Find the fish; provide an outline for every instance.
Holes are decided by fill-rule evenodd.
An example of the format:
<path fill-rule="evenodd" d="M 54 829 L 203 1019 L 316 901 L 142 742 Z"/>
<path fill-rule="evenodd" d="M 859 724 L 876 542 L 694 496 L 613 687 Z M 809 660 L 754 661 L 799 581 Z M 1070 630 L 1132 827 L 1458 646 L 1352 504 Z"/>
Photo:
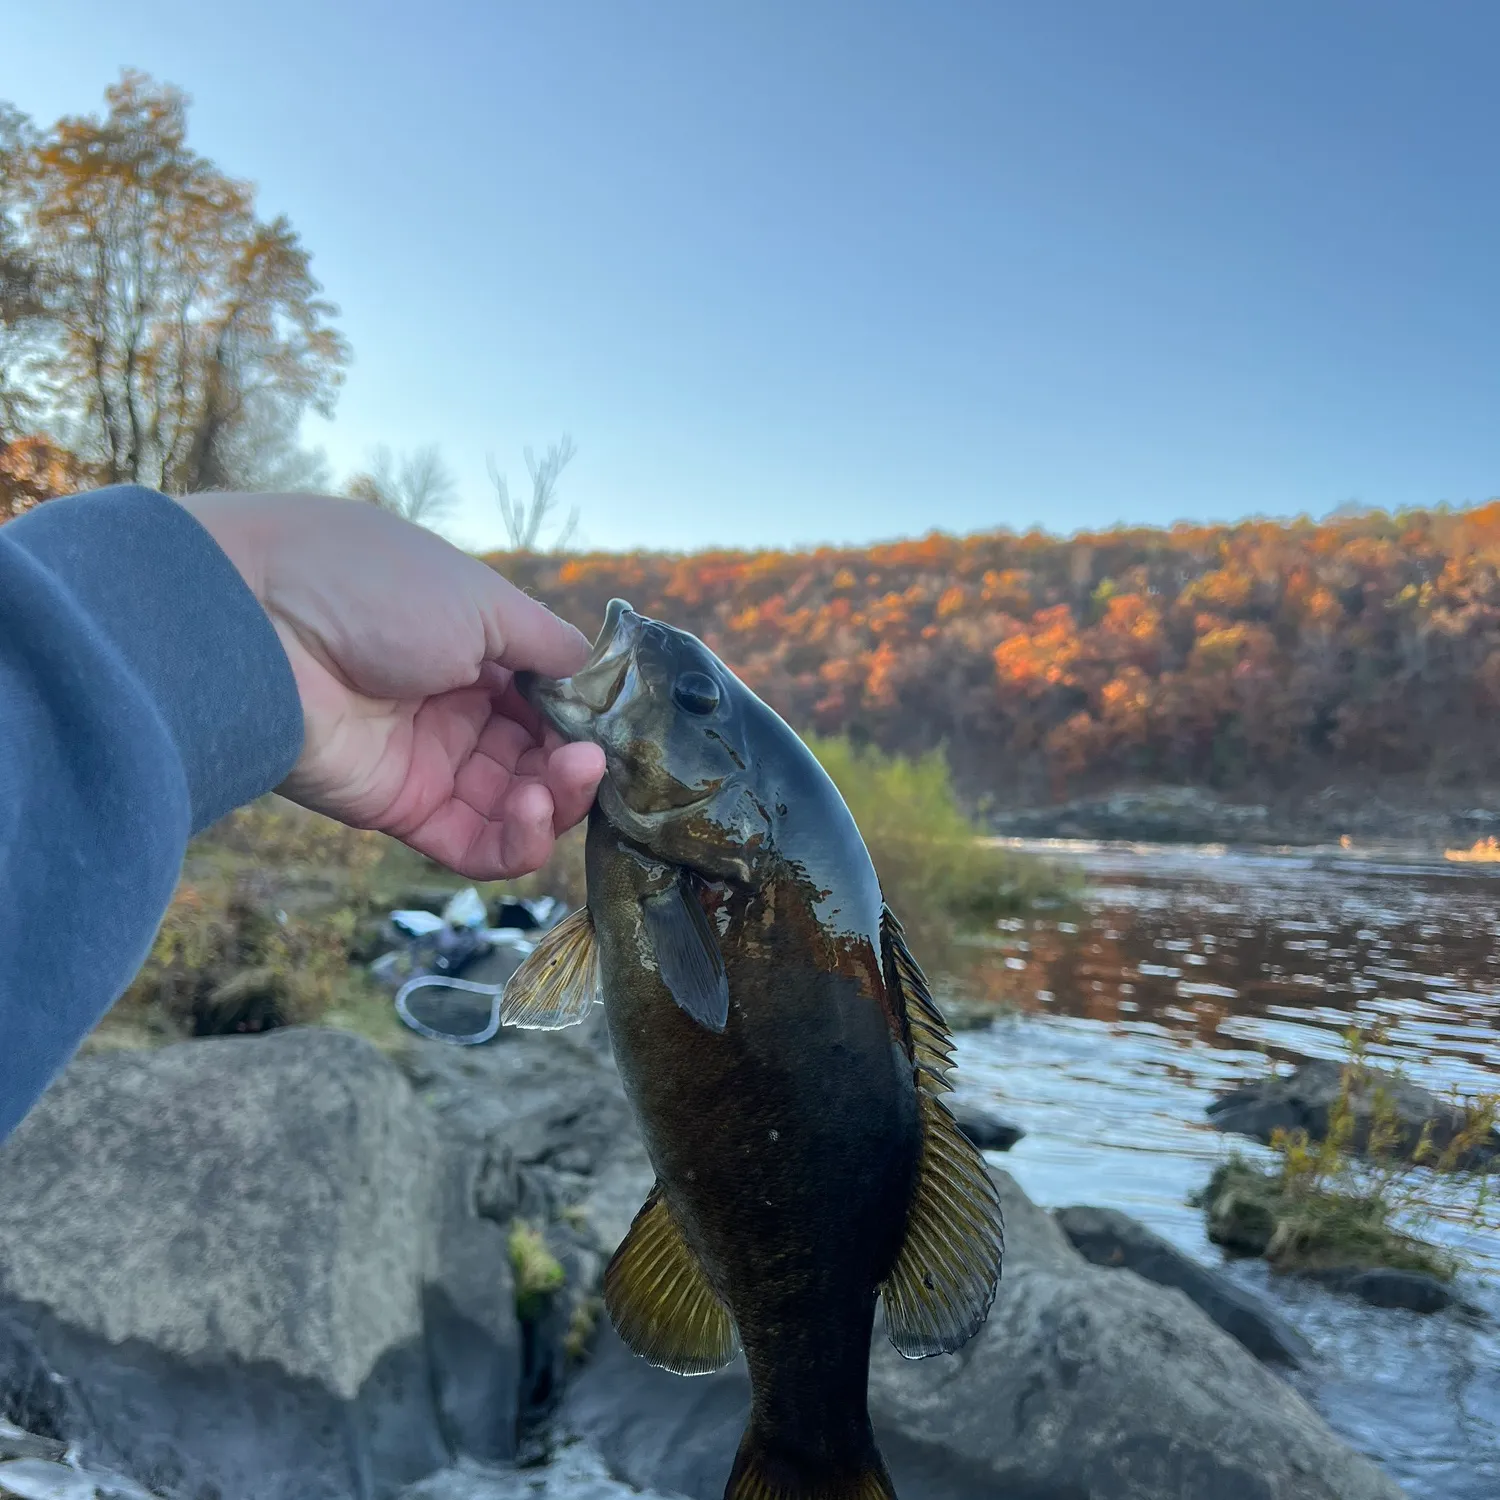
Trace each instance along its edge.
<path fill-rule="evenodd" d="M 959 1349 L 986 1320 L 1000 1279 L 1004 1232 L 999 1196 L 982 1159 L 943 1102 L 953 1057 L 951 1036 L 843 797 L 804 741 L 697 637 L 612 600 L 588 662 L 567 680 L 518 673 L 520 695 L 566 740 L 598 743 L 607 763 L 586 827 L 586 904 L 549 931 L 512 977 L 502 998 L 502 1024 L 547 1030 L 578 1024 L 602 1003 L 612 1051 L 657 1180 L 603 1274 L 604 1308 L 624 1344 L 653 1365 L 690 1377 L 721 1369 L 743 1351 L 751 1383 L 751 1411 L 725 1489 L 726 1500 L 894 1500 L 895 1492 L 868 1415 L 868 1374 L 878 1303 L 892 1344 L 913 1360 Z"/>

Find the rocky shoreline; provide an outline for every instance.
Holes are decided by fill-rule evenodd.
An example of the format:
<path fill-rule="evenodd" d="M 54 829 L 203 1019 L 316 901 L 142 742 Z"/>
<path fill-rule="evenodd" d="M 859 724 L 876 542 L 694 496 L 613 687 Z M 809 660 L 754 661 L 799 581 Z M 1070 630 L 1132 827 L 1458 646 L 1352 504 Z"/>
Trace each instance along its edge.
<path fill-rule="evenodd" d="M 997 836 L 1028 839 L 1077 839 L 1136 843 L 1301 846 L 1338 845 L 1345 837 L 1356 844 L 1410 847 L 1438 854 L 1447 847 L 1467 847 L 1480 838 L 1500 835 L 1500 792 L 1486 787 L 1455 794 L 1418 785 L 1393 783 L 1367 787 L 1331 785 L 1295 794 L 1230 797 L 1199 788 L 1170 785 L 1126 789 L 1044 805 L 993 809 L 986 821 Z"/>
<path fill-rule="evenodd" d="M 88 1466 L 72 1489 L 11 1488 L 20 1495 L 161 1497 L 165 1500 L 501 1500 L 521 1495 L 614 1497 L 623 1487 L 718 1500 L 749 1398 L 743 1364 L 691 1381 L 653 1370 L 624 1350 L 599 1312 L 598 1278 L 652 1180 L 597 1021 L 567 1034 L 511 1034 L 466 1050 L 415 1040 L 398 1064 L 354 1035 L 309 1028 L 79 1058 L 0 1153 L 0 1417 L 51 1447 L 19 1463 Z M 986 1327 L 958 1357 L 908 1363 L 879 1337 L 871 1368 L 872 1414 L 903 1500 L 994 1496 L 1102 1500 L 1393 1500 L 1398 1486 L 1345 1444 L 1252 1347 L 1247 1310 L 1205 1305 L 1202 1278 L 1089 1249 L 1080 1209 L 1053 1218 L 993 1168 L 1006 1207 L 1007 1255 L 1001 1290 Z M 516 1230 L 532 1232 L 561 1275 L 530 1295 Z M 1279 1333 L 1284 1351 L 1266 1358 L 1304 1357 L 1295 1337 Z"/>

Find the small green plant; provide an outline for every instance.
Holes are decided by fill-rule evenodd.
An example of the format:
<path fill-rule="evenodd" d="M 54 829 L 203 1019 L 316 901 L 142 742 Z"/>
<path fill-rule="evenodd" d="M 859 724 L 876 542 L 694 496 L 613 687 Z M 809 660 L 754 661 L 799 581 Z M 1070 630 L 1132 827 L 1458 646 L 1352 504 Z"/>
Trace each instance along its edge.
<path fill-rule="evenodd" d="M 1386 1081 L 1392 1072 L 1369 1067 L 1369 1051 L 1384 1038 L 1385 1025 L 1376 1023 L 1345 1032 L 1346 1056 L 1339 1093 L 1330 1109 L 1327 1132 L 1315 1142 L 1304 1129 L 1275 1131 L 1270 1142 L 1277 1161 L 1265 1170 L 1236 1155 L 1215 1170 L 1206 1189 L 1192 1200 L 1205 1209 L 1209 1237 L 1232 1252 L 1262 1256 L 1277 1269 L 1289 1270 L 1380 1267 L 1421 1271 L 1449 1281 L 1460 1267 L 1455 1256 L 1421 1239 L 1419 1231 L 1429 1219 L 1424 1168 L 1451 1173 L 1487 1139 L 1496 1117 L 1493 1096 L 1455 1107 L 1461 1125 L 1440 1149 L 1433 1144 L 1430 1124 L 1410 1151 L 1408 1131 Z M 1474 1175 L 1475 1191 L 1468 1217 L 1476 1226 L 1484 1220 L 1488 1180 L 1483 1172 Z"/>
<path fill-rule="evenodd" d="M 532 1225 L 519 1221 L 513 1225 L 508 1242 L 509 1255 L 514 1275 L 516 1312 L 522 1322 L 534 1322 L 545 1310 L 552 1295 L 565 1284 L 565 1273 L 563 1267 L 547 1246 L 543 1233 Z"/>
<path fill-rule="evenodd" d="M 575 1306 L 564 1341 L 564 1351 L 569 1361 L 576 1364 L 585 1358 L 596 1329 L 599 1315 L 603 1308 L 602 1299 L 591 1297 L 582 1300 Z"/>

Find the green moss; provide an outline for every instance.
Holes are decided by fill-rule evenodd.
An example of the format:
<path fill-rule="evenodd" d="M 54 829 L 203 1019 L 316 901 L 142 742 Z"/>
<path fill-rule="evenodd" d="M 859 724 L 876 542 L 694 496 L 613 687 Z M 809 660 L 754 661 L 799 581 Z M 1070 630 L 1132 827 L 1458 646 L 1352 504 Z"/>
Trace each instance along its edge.
<path fill-rule="evenodd" d="M 507 1243 L 515 1282 L 515 1302 L 518 1317 L 524 1322 L 533 1321 L 543 1313 L 551 1296 L 565 1284 L 564 1268 L 549 1249 L 541 1231 L 523 1222 L 517 1222 L 512 1229 Z"/>

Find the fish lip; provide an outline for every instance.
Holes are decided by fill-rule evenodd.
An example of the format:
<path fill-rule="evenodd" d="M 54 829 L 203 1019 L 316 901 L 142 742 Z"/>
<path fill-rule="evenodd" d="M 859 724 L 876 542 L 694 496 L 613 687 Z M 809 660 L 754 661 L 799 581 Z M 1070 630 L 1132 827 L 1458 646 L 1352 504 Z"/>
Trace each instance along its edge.
<path fill-rule="evenodd" d="M 610 711 L 622 691 L 633 657 L 635 645 L 646 622 L 624 599 L 611 599 L 588 661 L 568 679 L 550 679 L 531 672 L 518 672 L 515 679 L 518 692 L 560 733 L 570 740 L 591 739 L 592 722 Z"/>

